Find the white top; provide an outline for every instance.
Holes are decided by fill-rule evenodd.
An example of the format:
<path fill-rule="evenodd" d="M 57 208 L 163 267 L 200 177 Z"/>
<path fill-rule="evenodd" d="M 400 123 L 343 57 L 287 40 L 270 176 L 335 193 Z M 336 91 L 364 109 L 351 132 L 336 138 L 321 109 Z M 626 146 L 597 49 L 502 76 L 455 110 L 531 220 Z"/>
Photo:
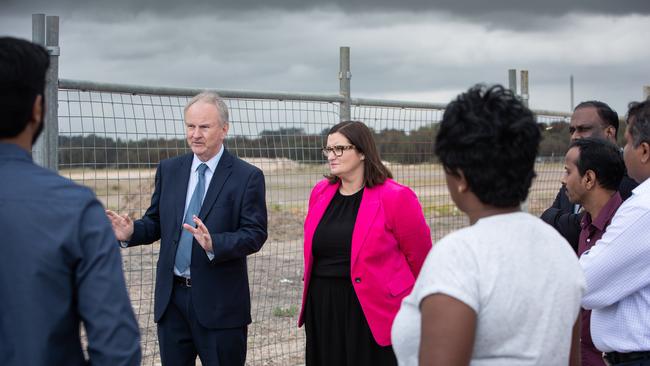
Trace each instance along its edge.
<path fill-rule="evenodd" d="M 594 344 L 600 350 L 606 352 L 619 352 L 650 351 L 650 178 L 633 190 L 633 194 L 620 206 L 602 238 L 588 251 L 581 256 L 580 263 L 584 271 L 587 282 L 587 290 L 582 302 L 584 308 L 593 309 L 591 317 L 591 333 Z"/>
<path fill-rule="evenodd" d="M 393 324 L 391 342 L 400 365 L 417 365 L 421 333 L 420 303 L 427 296 L 439 293 L 454 297 L 471 307 L 477 314 L 477 329 L 470 365 L 564 365 L 568 363 L 573 325 L 577 318 L 585 281 L 575 253 L 564 238 L 542 220 L 527 213 L 518 212 L 483 218 L 473 225 L 450 234 L 437 243 L 429 253 L 411 294 L 404 299 Z"/>

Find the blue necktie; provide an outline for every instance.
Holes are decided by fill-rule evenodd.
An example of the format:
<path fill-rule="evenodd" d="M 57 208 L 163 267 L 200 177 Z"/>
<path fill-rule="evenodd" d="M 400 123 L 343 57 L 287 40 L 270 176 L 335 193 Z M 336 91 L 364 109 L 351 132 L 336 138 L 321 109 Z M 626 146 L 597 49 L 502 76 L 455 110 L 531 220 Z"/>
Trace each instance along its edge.
<path fill-rule="evenodd" d="M 205 190 L 205 171 L 207 167 L 206 163 L 202 163 L 197 167 L 198 177 L 198 181 L 196 185 L 185 215 L 184 222 L 194 227 L 196 226 L 193 220 L 193 214 L 198 216 L 201 206 Z M 175 262 L 175 266 L 181 273 L 185 272 L 190 265 L 191 259 L 193 236 L 190 232 L 182 228 L 181 229 L 181 234 L 176 253 Z"/>

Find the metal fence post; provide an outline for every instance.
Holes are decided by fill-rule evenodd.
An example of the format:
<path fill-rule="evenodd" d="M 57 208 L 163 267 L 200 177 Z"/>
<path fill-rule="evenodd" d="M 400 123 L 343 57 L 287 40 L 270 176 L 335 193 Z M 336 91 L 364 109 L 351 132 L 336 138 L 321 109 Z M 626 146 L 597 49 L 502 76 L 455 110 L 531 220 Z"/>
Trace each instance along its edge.
<path fill-rule="evenodd" d="M 46 151 L 48 159 L 47 167 L 53 170 L 58 170 L 58 136 L 59 132 L 58 119 L 58 82 L 59 60 L 59 16 L 46 16 L 46 45 L 50 58 L 50 66 L 46 75 L 46 82 L 45 99 L 46 105 L 45 126 L 44 133 L 47 139 Z"/>
<path fill-rule="evenodd" d="M 43 97 L 45 101 L 45 115 L 43 132 L 32 148 L 32 155 L 35 162 L 40 165 L 56 171 L 58 167 L 58 68 L 59 46 L 59 16 L 45 16 L 45 14 L 32 14 L 32 41 L 47 48 L 50 58 L 50 66 L 46 75 L 46 84 Z"/>
<path fill-rule="evenodd" d="M 647 85 L 643 87 L 643 93 L 644 99 L 646 99 L 650 98 L 650 85 Z"/>
<path fill-rule="evenodd" d="M 517 86 L 516 69 L 509 69 L 508 72 L 508 79 L 509 83 L 508 84 L 508 88 L 515 94 L 517 94 Z"/>
<path fill-rule="evenodd" d="M 528 70 L 521 70 L 520 73 L 520 95 L 525 106 L 528 107 L 529 105 L 529 89 L 528 87 L 529 85 Z"/>
<path fill-rule="evenodd" d="M 573 110 L 575 105 L 574 104 L 574 80 L 573 75 L 570 75 L 570 110 Z"/>
<path fill-rule="evenodd" d="M 45 47 L 46 42 L 45 35 L 46 32 L 45 27 L 45 14 L 32 14 L 32 42 Z M 47 167 L 48 165 L 48 161 L 46 153 L 46 145 L 45 130 L 32 147 L 32 156 L 35 162 L 39 165 Z"/>
<path fill-rule="evenodd" d="M 517 93 L 517 77 L 515 69 L 509 69 L 509 88 L 515 95 L 519 95 L 524 105 L 527 107 L 529 106 L 528 71 L 526 70 L 520 70 L 520 94 Z M 530 208 L 528 198 L 521 203 L 521 210 L 524 212 L 529 212 Z"/>
<path fill-rule="evenodd" d="M 350 66 L 350 47 L 340 47 L 340 71 L 339 73 L 340 87 L 339 91 L 340 95 L 344 97 L 344 101 L 340 103 L 340 120 L 345 121 L 351 119 L 351 100 L 350 81 L 351 77 Z"/>

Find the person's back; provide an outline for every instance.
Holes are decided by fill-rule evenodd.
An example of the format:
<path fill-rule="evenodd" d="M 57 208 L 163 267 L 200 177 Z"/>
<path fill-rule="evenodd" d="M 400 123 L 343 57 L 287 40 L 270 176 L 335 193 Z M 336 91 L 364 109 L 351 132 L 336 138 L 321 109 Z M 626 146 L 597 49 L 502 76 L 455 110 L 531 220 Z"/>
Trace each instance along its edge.
<path fill-rule="evenodd" d="M 113 235 L 101 205 L 95 198 L 91 191 L 32 163 L 27 152 L 12 144 L 0 144 L 0 231 L 3 237 L 0 249 L 0 314 L 1 352 L 0 365 L 28 365 L 33 364 L 72 365 L 85 363 L 80 343 L 79 322 L 85 321 L 91 348 L 89 352 L 93 362 L 113 365 L 117 362 L 131 360 L 124 364 L 138 364 L 133 357 L 139 355 L 138 332 L 132 310 L 125 292 L 119 251 L 114 243 Z M 101 354 L 108 346 L 120 349 L 121 356 Z M 104 334 L 107 322 L 115 333 Z M 97 276 L 113 276 L 109 282 Z"/>
<path fill-rule="evenodd" d="M 551 227 L 545 224 L 539 219 L 525 213 L 502 214 L 481 219 L 474 225 L 451 235 L 440 243 L 441 247 L 433 250 L 443 250 L 443 245 L 454 246 L 450 250 L 476 264 L 472 271 L 478 287 L 476 295 L 477 329 L 472 359 L 472 365 L 564 365 L 568 360 L 571 335 L 566 329 L 566 324 L 573 324 L 580 304 L 580 295 L 584 282 L 577 259 L 565 240 Z M 462 239 L 462 244 L 458 245 L 457 239 Z M 464 266 L 459 269 L 470 269 Z"/>
<path fill-rule="evenodd" d="M 421 298 L 432 292 L 447 293 L 471 307 L 477 314 L 476 332 L 471 357 L 471 364 L 486 366 L 554 365 L 567 364 L 571 342 L 571 333 L 567 329 L 567 324 L 573 324 L 577 315 L 584 281 L 577 258 L 560 234 L 537 218 L 529 214 L 520 212 L 492 216 L 480 219 L 476 224 L 449 234 L 434 246 L 429 254 L 411 295 L 404 300 L 403 308 L 417 307 Z M 393 339 L 404 355 L 411 354 L 410 358 L 403 358 L 403 365 L 416 365 L 419 344 L 408 339 Z M 397 316 L 406 318 L 395 321 L 401 326 L 420 328 L 419 324 L 410 311 Z"/>
<path fill-rule="evenodd" d="M 435 245 L 429 253 L 411 294 L 405 298 L 393 324 L 392 338 L 399 365 L 567 365 L 578 365 L 576 321 L 585 282 L 577 258 L 560 234 L 541 220 L 521 211 L 520 205 L 526 198 L 535 175 L 534 166 L 541 135 L 533 113 L 510 91 L 498 85 L 489 87 L 476 85 L 447 105 L 436 139 L 434 150 L 444 170 L 448 192 L 459 210 L 467 214 L 471 226 L 448 235 Z"/>
<path fill-rule="evenodd" d="M 32 113 L 29 121 L 22 124 L 15 118 L 5 118 L 0 123 L 0 272 L 0 366 L 19 365 L 140 365 L 139 331 L 126 290 L 119 248 L 102 206 L 91 191 L 33 163 L 29 153 L 31 145 L 38 135 L 39 113 Z M 0 38 L 0 81 L 5 80 L 16 60 L 39 50 L 27 42 L 8 38 Z M 85 360 L 81 342 L 80 327 L 82 322 L 86 330 L 89 360 Z M 39 94 L 33 103 L 37 107 L 42 98 Z M 6 113 L 9 107 L 0 109 Z"/>

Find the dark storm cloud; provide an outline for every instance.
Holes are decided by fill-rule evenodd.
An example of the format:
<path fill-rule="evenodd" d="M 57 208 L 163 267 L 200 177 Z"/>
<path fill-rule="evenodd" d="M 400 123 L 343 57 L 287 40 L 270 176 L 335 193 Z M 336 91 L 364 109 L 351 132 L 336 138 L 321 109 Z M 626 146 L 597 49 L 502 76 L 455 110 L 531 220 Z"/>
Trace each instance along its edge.
<path fill-rule="evenodd" d="M 558 0 L 534 1 L 508 0 L 477 0 L 473 1 L 443 0 L 432 1 L 426 0 L 321 0 L 317 1 L 299 0 L 266 1 L 252 0 L 194 0 L 190 2 L 183 2 L 175 0 L 116 0 L 106 1 L 56 0 L 0 0 L 0 8 L 7 12 L 36 12 L 41 11 L 50 13 L 57 12 L 66 14 L 80 12 L 100 17 L 123 16 L 145 12 L 171 16 L 181 16 L 206 12 L 275 10 L 288 11 L 301 11 L 315 9 L 338 9 L 344 12 L 385 12 L 390 11 L 405 12 L 440 11 L 447 12 L 463 17 L 489 18 L 500 13 L 519 13 L 533 15 L 548 15 L 555 16 L 574 12 L 611 15 L 650 14 L 650 0 L 624 0 L 620 1 L 604 0 L 578 0 L 574 1 Z"/>
<path fill-rule="evenodd" d="M 603 99 L 623 111 L 628 101 L 639 96 L 642 83 L 648 83 L 650 51 L 646 48 L 650 1 L 575 1 L 569 4 L 555 0 L 531 4 L 520 1 L 477 1 L 473 7 L 458 1 L 427 2 L 371 0 L 353 1 L 299 1 L 269 2 L 244 0 L 220 2 L 193 0 L 190 5 L 170 0 L 142 1 L 114 0 L 110 1 L 36 0 L 0 0 L 0 33 L 28 37 L 31 31 L 30 13 L 40 12 L 61 17 L 61 48 L 60 75 L 64 78 L 131 84 L 267 91 L 309 92 L 335 94 L 338 89 L 338 46 L 351 46 L 353 96 L 444 102 L 476 82 L 505 83 L 508 68 L 529 69 L 531 78 L 531 104 L 538 108 L 568 110 L 568 77 L 573 73 L 576 81 L 576 100 Z"/>

